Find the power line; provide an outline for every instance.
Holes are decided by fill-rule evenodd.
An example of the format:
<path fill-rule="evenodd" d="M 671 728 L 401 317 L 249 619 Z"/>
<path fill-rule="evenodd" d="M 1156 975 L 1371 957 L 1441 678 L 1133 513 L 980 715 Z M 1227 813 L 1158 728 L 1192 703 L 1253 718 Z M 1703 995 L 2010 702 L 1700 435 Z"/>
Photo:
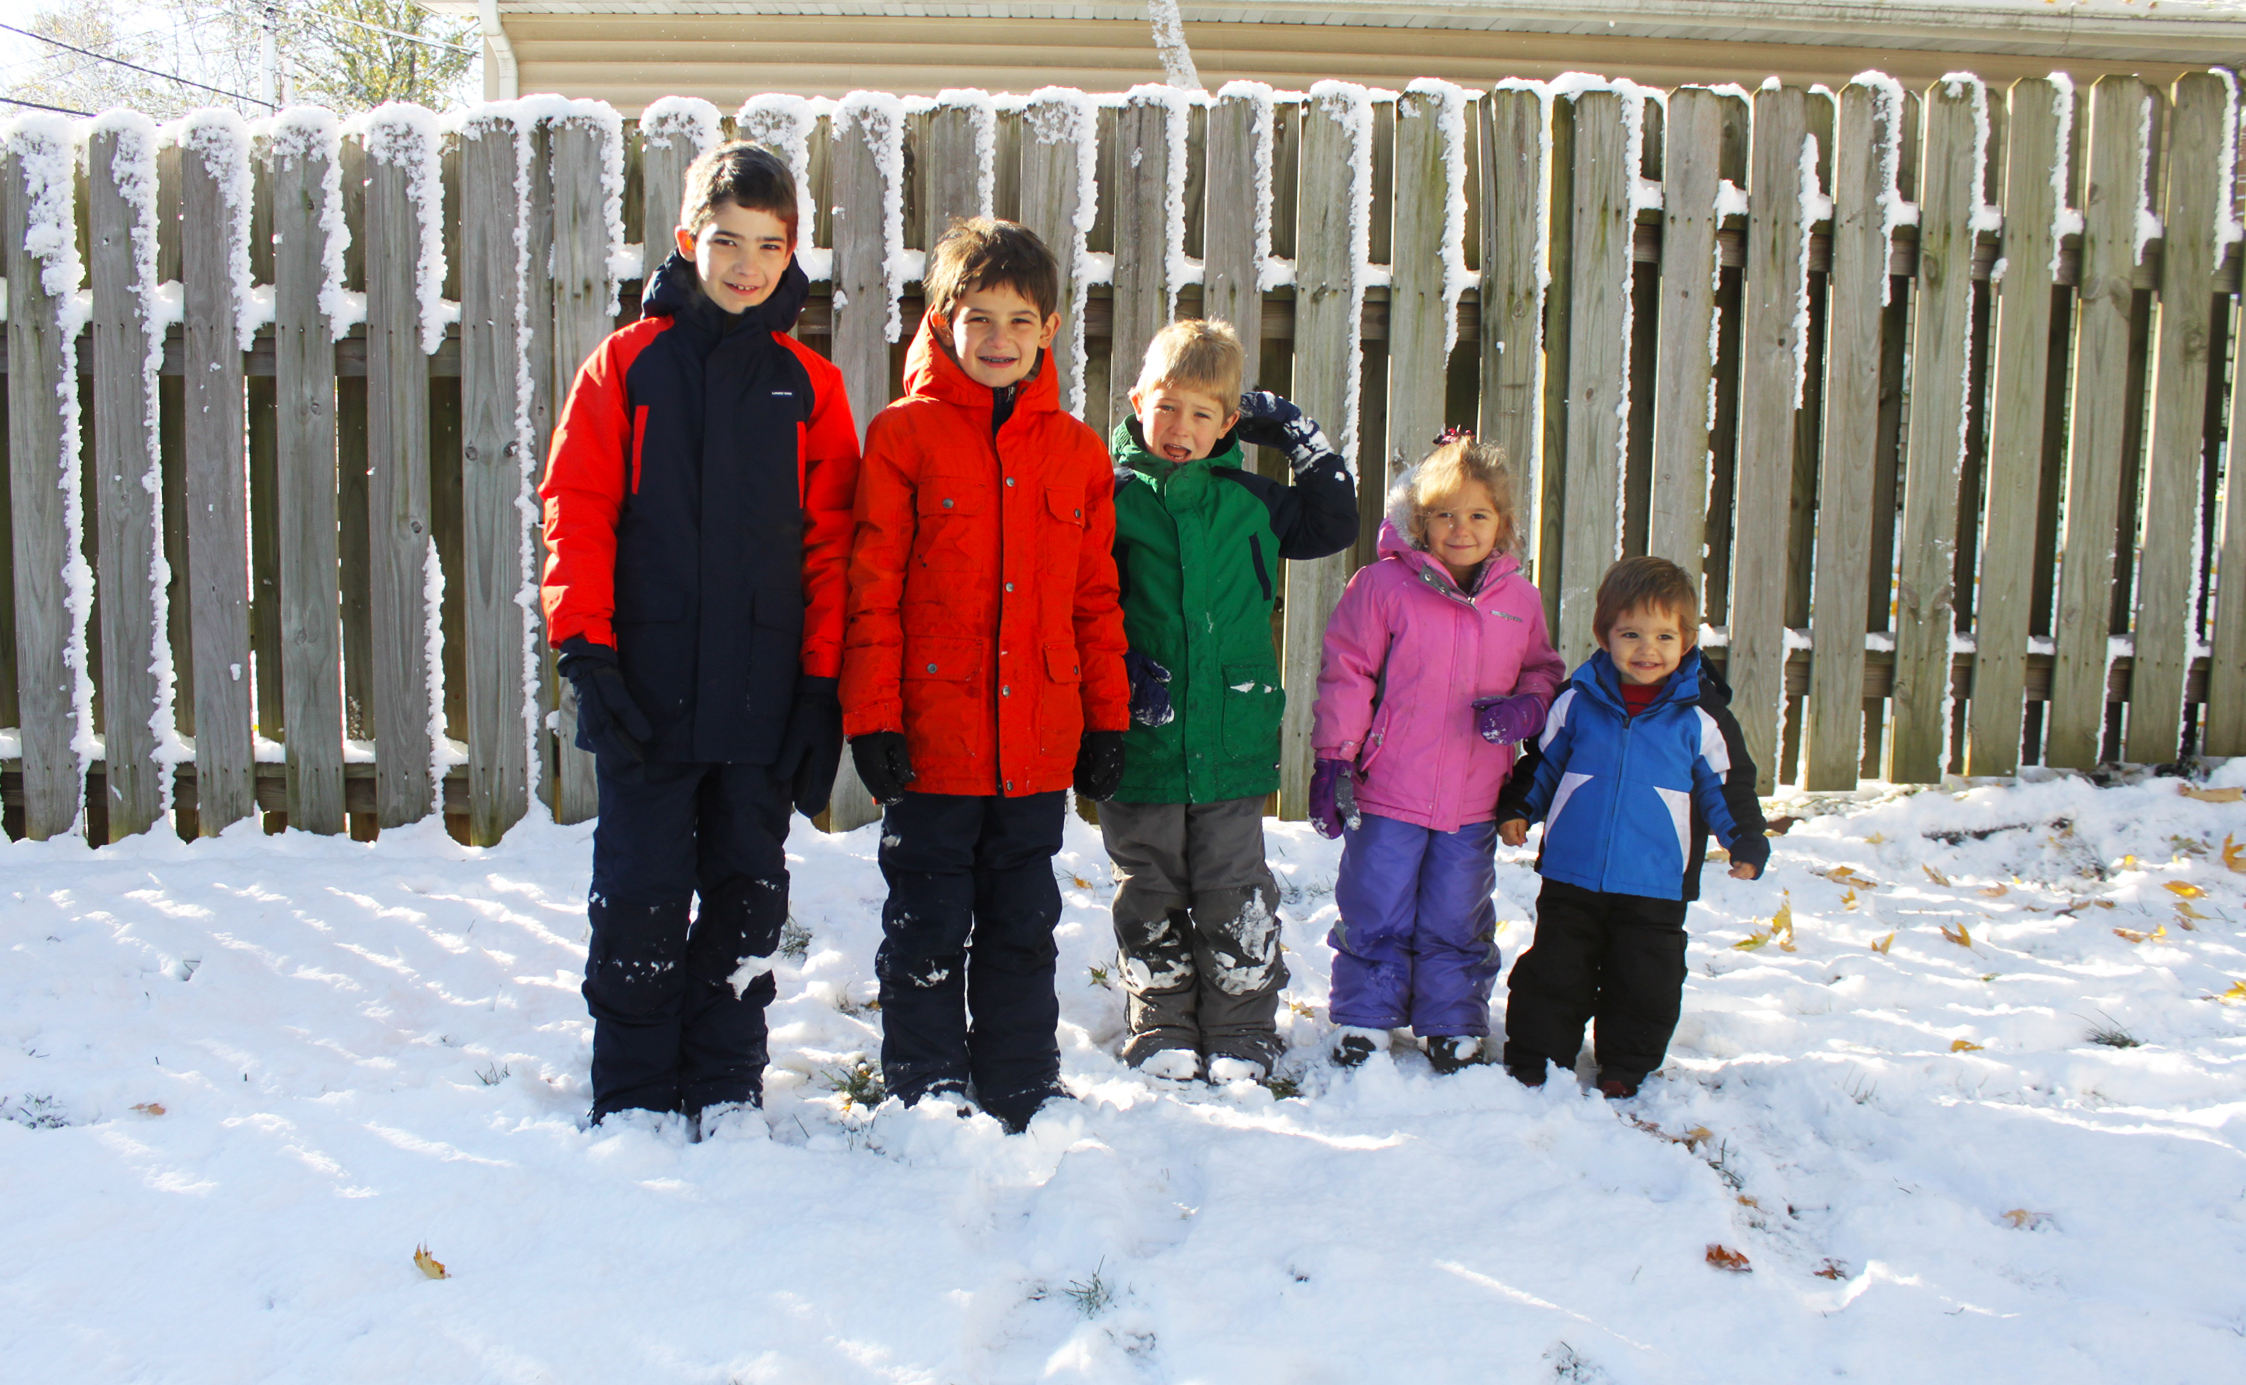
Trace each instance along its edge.
<path fill-rule="evenodd" d="M 233 99 L 278 109 L 273 103 L 212 86 L 176 75 L 140 66 L 121 59 L 75 46 L 50 37 L 10 25 L 0 24 L 0 29 L 34 39 L 77 54 L 119 66 L 160 79 L 193 87 Z"/>
<path fill-rule="evenodd" d="M 4 96 L 0 96 L 0 102 L 49 112 L 82 117 L 90 117 L 92 113 Z"/>
<path fill-rule="evenodd" d="M 340 23 L 427 46 L 472 55 L 481 50 L 457 44 L 428 38 L 360 21 L 339 15 L 323 13 L 303 21 L 307 26 L 316 28 L 321 23 Z"/>

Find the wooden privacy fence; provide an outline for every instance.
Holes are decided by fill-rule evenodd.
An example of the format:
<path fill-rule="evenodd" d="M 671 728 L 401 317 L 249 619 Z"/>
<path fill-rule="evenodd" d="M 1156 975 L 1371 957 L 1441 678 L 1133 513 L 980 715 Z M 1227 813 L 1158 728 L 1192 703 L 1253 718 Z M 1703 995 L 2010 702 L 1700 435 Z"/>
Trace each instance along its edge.
<path fill-rule="evenodd" d="M 2246 571 L 2246 517 L 2225 502 L 2224 441 L 2246 396 L 2227 389 L 2239 278 L 2236 83 L 2215 70 L 2159 90 L 2121 76 L 2079 93 L 2062 74 L 1992 92 L 1962 73 L 1917 93 L 1870 73 L 1844 88 L 1643 87 L 1594 79 L 1280 93 L 1236 83 L 1211 98 L 1146 87 L 1121 96 L 754 98 L 730 119 L 700 100 L 661 101 L 629 125 L 601 104 L 538 97 L 443 117 L 395 106 L 346 122 L 301 109 L 252 125 L 215 110 L 160 130 L 132 113 L 3 125 L 9 487 L 0 712 L 11 831 L 116 838 L 176 813 L 180 831 L 212 833 L 260 808 L 315 832 L 397 825 L 443 810 L 472 841 L 493 841 L 537 801 L 568 822 L 594 811 L 592 777 L 536 619 L 535 477 L 573 368 L 636 301 L 637 283 L 664 255 L 689 160 L 730 133 L 767 141 L 791 160 L 803 192 L 802 257 L 818 288 L 798 332 L 841 364 L 861 426 L 895 391 L 924 252 L 952 216 L 990 212 L 1034 226 L 1062 259 L 1065 325 L 1054 351 L 1071 403 L 1098 429 L 1119 417 L 1149 336 L 1172 315 L 1226 316 L 1242 330 L 1252 377 L 1297 398 L 1361 468 L 1365 538 L 1353 555 L 1289 567 L 1279 636 L 1288 691 L 1282 809 L 1301 813 L 1320 633 L 1350 569 L 1370 555 L 1386 486 L 1447 423 L 1471 423 L 1515 459 L 1526 548 L 1566 657 L 1588 652 L 1594 585 L 1616 556 L 1655 551 L 1703 582 L 1706 632 L 1765 780 L 1822 789 L 2052 766 L 2246 752 L 2246 607 L 2218 578 Z M 846 767 L 835 825 L 871 815 Z"/>

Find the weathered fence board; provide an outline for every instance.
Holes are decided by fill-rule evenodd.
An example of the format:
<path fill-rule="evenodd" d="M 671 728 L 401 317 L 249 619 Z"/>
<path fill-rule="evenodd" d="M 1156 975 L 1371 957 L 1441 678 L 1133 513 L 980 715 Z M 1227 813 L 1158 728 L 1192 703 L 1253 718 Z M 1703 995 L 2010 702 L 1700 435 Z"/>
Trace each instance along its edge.
<path fill-rule="evenodd" d="M 1244 83 L 1226 86 L 1209 112 L 1207 131 L 1207 180 L 1221 194 L 1208 200 L 1203 229 L 1203 315 L 1231 322 L 1239 335 L 1244 355 L 1243 382 L 1251 388 L 1260 378 L 1263 319 L 1262 268 L 1270 253 L 1274 117 L 1268 88 Z"/>
<path fill-rule="evenodd" d="M 978 98 L 973 104 L 941 106 L 927 115 L 927 137 L 919 164 L 924 174 L 922 245 L 932 250 L 953 220 L 989 215 L 995 191 L 996 112 Z"/>
<path fill-rule="evenodd" d="M 1964 768 L 1969 776 L 2015 773 L 2021 757 L 2026 649 L 2030 625 L 2051 371 L 2050 332 L 2062 202 L 2051 171 L 2068 152 L 2061 148 L 2061 101 L 2072 107 L 2073 91 L 2038 77 L 2014 82 L 2008 97 L 2008 142 L 2003 165 L 2004 244 L 2007 273 L 1991 287 L 1994 294 L 1987 495 L 1975 622 L 1977 651 L 1967 718 Z"/>
<path fill-rule="evenodd" d="M 1172 217 L 1171 185 L 1173 152 L 1170 126 L 1185 119 L 1185 112 L 1161 94 L 1135 93 L 1117 115 L 1117 148 L 1131 152 L 1118 163 L 1116 185 L 1111 191 L 1114 219 L 1113 307 L 1107 416 L 1110 427 L 1129 413 L 1128 393 L 1135 385 L 1146 349 L 1155 333 L 1169 319 L 1177 287 L 1172 281 L 1173 258 L 1182 257 L 1182 222 Z"/>
<path fill-rule="evenodd" d="M 1388 443 L 1385 470 L 1368 465 L 1369 454 L 1360 449 L 1360 466 L 1367 490 L 1392 484 L 1404 469 L 1416 463 L 1446 423 L 1448 355 L 1457 330 L 1449 296 L 1446 241 L 1463 236 L 1465 207 L 1463 181 L 1466 110 L 1462 91 L 1446 86 L 1417 87 L 1401 96 L 1397 107 L 1388 345 L 1389 354 Z"/>
<path fill-rule="evenodd" d="M 2227 494 L 2214 544 L 2214 565 L 2221 579 L 2216 591 L 2209 638 L 2211 653 L 2206 689 L 2201 752 L 2208 755 L 2246 755 L 2246 489 L 2241 486 L 2241 469 L 2233 459 L 2226 478 Z M 2227 438 L 2246 439 L 2246 393 L 2234 377 L 2228 415 Z M 2234 344 L 2246 336 L 2246 325 L 2232 335 Z"/>
<path fill-rule="evenodd" d="M 2202 71 L 2178 78 L 2165 134 L 2170 174 L 2165 180 L 2159 314 L 2151 386 L 2151 431 L 2146 450 L 2130 696 L 2124 758 L 2138 763 L 2170 763 L 2180 755 L 2186 672 L 2200 634 L 2198 603 L 2201 489 L 2215 290 L 2217 217 L 2229 211 L 2233 190 L 2200 172 L 2223 167 L 2223 145 L 2236 137 L 2224 119 L 2236 78 Z"/>
<path fill-rule="evenodd" d="M 556 414 L 580 363 L 594 351 L 613 327 L 612 288 L 607 269 L 609 238 L 602 186 L 606 134 L 591 120 L 572 118 L 547 125 L 553 247 L 551 305 L 552 384 L 547 408 Z M 558 688 L 560 712 L 556 749 L 555 817 L 564 823 L 586 820 L 597 812 L 597 792 L 592 755 L 575 746 L 576 708 L 573 689 Z M 542 427 L 551 430 L 551 417 Z"/>
<path fill-rule="evenodd" d="M 327 176 L 336 153 L 329 135 L 307 131 L 275 143 L 272 174 L 275 247 L 275 373 L 278 437 L 277 478 L 282 690 L 286 748 L 288 822 L 300 830 L 333 835 L 345 828 L 338 538 L 338 466 L 333 329 L 320 299 L 326 280 Z"/>
<path fill-rule="evenodd" d="M 1549 114 L 1541 95 L 1531 88 L 1498 86 L 1481 101 L 1481 183 L 1486 192 L 1480 215 L 1482 254 L 1479 279 L 1481 370 L 1477 436 L 1498 446 L 1508 459 L 1515 485 L 1517 520 L 1523 554 L 1534 561 L 1539 522 L 1541 343 L 1545 269 L 1544 240 L 1538 229 L 1545 214 L 1544 140 Z"/>
<path fill-rule="evenodd" d="M 1058 300 L 1065 317 L 1049 353 L 1067 406 L 1076 411 L 1083 409 L 1080 383 L 1084 356 L 1083 284 L 1078 283 L 1078 269 L 1091 220 L 1090 207 L 1098 192 L 1090 176 L 1097 121 L 1089 103 L 1078 99 L 1050 98 L 1031 103 L 1024 113 L 1025 135 L 1020 144 L 1019 218 L 1053 250 L 1058 261 Z M 862 428 L 875 411 L 853 391 L 852 398 Z"/>
<path fill-rule="evenodd" d="M 1654 427 L 1647 551 L 1677 563 L 1700 585 L 1710 477 L 1717 289 L 1719 277 L 1717 201 L 1722 182 L 1721 161 L 1728 96 L 1705 88 L 1686 88 L 1672 95 L 1664 124 L 1663 204 L 1657 381 L 1652 400 Z"/>
<path fill-rule="evenodd" d="M 2082 201 L 2083 224 L 2074 348 L 2075 374 L 2054 628 L 2055 659 L 2044 761 L 2055 766 L 2086 769 L 2098 760 L 2106 715 L 2106 674 L 2110 657 L 2112 593 L 2125 440 L 2128 435 L 2128 357 L 2134 312 L 2137 216 L 2145 162 L 2143 106 L 2152 94 L 2134 77 L 2102 77 L 2091 92 Z"/>
<path fill-rule="evenodd" d="M 1593 612 L 1600 577 L 1621 554 L 1623 456 L 1631 308 L 1633 215 L 1631 193 L 1637 172 L 1628 159 L 1633 144 L 1627 126 L 1636 116 L 1616 91 L 1586 91 L 1574 104 L 1573 278 L 1569 309 L 1565 474 L 1558 624 L 1552 633 L 1554 645 L 1571 666 L 1587 657 L 1595 646 Z"/>

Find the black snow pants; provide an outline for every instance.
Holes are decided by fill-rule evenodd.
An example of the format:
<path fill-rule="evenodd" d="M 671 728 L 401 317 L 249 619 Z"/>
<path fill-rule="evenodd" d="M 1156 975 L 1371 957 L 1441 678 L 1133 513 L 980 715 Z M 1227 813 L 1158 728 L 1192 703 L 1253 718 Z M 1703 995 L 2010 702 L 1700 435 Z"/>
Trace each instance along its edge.
<path fill-rule="evenodd" d="M 1595 1021 L 1594 1045 L 1602 1079 L 1613 1075 L 1636 1081 L 1660 1067 L 1679 1017 L 1686 965 L 1685 901 L 1592 891 L 1546 879 L 1541 888 L 1533 944 L 1517 959 L 1508 981 L 1504 1062 L 1541 1071 L 1546 1060 L 1573 1069 L 1587 1021 Z"/>
<path fill-rule="evenodd" d="M 628 1108 L 691 1112 L 722 1103 L 759 1101 L 767 1050 L 765 1010 L 776 990 L 769 965 L 789 909 L 783 841 L 789 828 L 791 788 L 763 764 L 638 762 L 603 754 L 597 764 L 599 806 L 589 912 L 592 930 L 583 991 L 595 1023 L 591 1072 L 595 1118 Z"/>
<path fill-rule="evenodd" d="M 973 1088 L 983 1109 L 1018 1128 L 1057 1087 L 1058 1071 L 1055 929 L 1062 907 L 1051 860 L 1062 844 L 1064 791 L 1016 797 L 908 793 L 884 815 L 879 863 L 890 892 L 883 908 L 884 939 L 876 958 L 883 1027 L 882 1063 L 887 1090 L 908 1105 L 930 1091 Z"/>

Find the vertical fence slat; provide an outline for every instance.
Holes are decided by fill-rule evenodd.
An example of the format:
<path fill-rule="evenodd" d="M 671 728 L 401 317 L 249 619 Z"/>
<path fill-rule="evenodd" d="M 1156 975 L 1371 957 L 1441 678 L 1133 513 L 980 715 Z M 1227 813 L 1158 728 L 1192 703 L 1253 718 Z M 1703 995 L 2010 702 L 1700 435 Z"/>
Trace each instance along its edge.
<path fill-rule="evenodd" d="M 2046 764 L 2087 769 L 2099 759 L 2106 713 L 2113 579 L 2125 442 L 2129 434 L 2128 362 L 2134 306 L 2135 239 L 2144 168 L 2144 104 L 2152 94 L 2136 77 L 2108 76 L 2097 81 L 2090 103 L 2076 328 L 2074 386 L 2058 585 L 2053 622 L 2055 653 L 2047 721 Z"/>
<path fill-rule="evenodd" d="M 1704 88 L 1685 88 L 1671 95 L 1664 127 L 1662 264 L 1652 470 L 1649 492 L 1648 552 L 1678 563 L 1699 587 L 1702 575 L 1710 465 L 1711 391 L 1715 350 L 1713 333 L 1718 269 L 1715 204 L 1720 185 L 1727 96 Z"/>
<path fill-rule="evenodd" d="M 1361 329 L 1363 225 L 1353 226 L 1363 179 L 1370 179 L 1369 137 L 1372 113 L 1361 89 L 1322 86 L 1305 111 L 1297 237 L 1297 283 L 1293 399 L 1361 468 L 1366 449 L 1351 444 L 1358 434 L 1357 369 Z M 1311 766 L 1311 712 L 1324 628 L 1350 573 L 1347 553 L 1286 565 L 1282 684 L 1289 690 L 1282 722 L 1280 816 L 1296 821 L 1305 817 Z"/>
<path fill-rule="evenodd" d="M 1481 370 L 1477 436 L 1498 446 L 1509 460 L 1515 483 L 1517 518 L 1523 551 L 1534 563 L 1539 529 L 1540 463 L 1539 410 L 1543 251 L 1540 235 L 1547 113 L 1540 95 L 1532 89 L 1499 86 L 1481 100 L 1481 260 L 1479 282 Z"/>
<path fill-rule="evenodd" d="M 523 649 L 525 612 L 517 602 L 523 583 L 523 459 L 517 419 L 520 391 L 518 329 L 523 284 L 518 274 L 516 236 L 525 210 L 516 192 L 521 150 L 515 119 L 472 122 L 462 138 L 461 273 L 462 308 L 461 365 L 463 564 L 469 831 L 472 844 L 493 844 L 526 812 L 528 775 Z"/>
<path fill-rule="evenodd" d="M 1965 458 L 1972 307 L 1973 220 L 1985 194 L 1975 177 L 1982 167 L 1977 130 L 1986 130 L 1985 94 L 1976 83 L 1937 82 L 1923 103 L 1919 251 L 1915 293 L 1911 405 L 1904 461 L 1902 524 L 1897 566 L 1897 608 L 1887 777 L 1901 783 L 1937 783 L 1946 769 L 1945 749 L 1950 727 L 1951 662 L 1958 493 Z"/>
<path fill-rule="evenodd" d="M 2210 756 L 2246 755 L 2246 479 L 2238 459 L 2246 448 L 2246 391 L 2234 370 L 2228 413 L 2226 469 L 2219 529 L 2211 538 L 2216 585 L 2209 632 L 2210 656 L 2200 753 Z M 2230 337 L 2235 346 L 2246 333 L 2246 316 Z M 2235 141 L 2246 131 L 2234 128 L 2225 136 Z M 2205 503 L 2215 505 L 2215 496 L 2209 495 Z"/>
<path fill-rule="evenodd" d="M 2197 592 L 2202 476 L 2217 248 L 2214 242 L 2218 205 L 2226 209 L 2232 191 L 2202 173 L 2221 166 L 2228 78 L 2199 71 L 2178 78 L 2168 124 L 2159 323 L 2151 382 L 2151 433 L 2146 452 L 2143 523 L 2136 599 L 2125 759 L 2138 763 L 2169 763 L 2179 758 L 2186 675 L 2199 632 Z"/>
<path fill-rule="evenodd" d="M 684 102 L 667 118 L 649 119 L 654 110 L 642 116 L 640 158 L 642 201 L 642 285 L 676 248 L 674 228 L 679 224 L 687 169 L 703 149 L 701 136 L 715 137 L 719 128 L 716 108 L 703 103 L 689 107 Z M 805 247 L 812 243 L 817 211 L 811 206 L 798 206 L 798 239 Z"/>
<path fill-rule="evenodd" d="M 1204 271 L 1203 312 L 1206 317 L 1230 321 L 1239 335 L 1244 354 L 1243 382 L 1251 388 L 1260 380 L 1263 304 L 1260 277 L 1269 249 L 1274 118 L 1268 89 L 1243 83 L 1221 90 L 1207 120 L 1208 185 L 1228 191 L 1208 201 L 1203 230 Z"/>
<path fill-rule="evenodd" d="M 1886 191 L 1883 149 L 1901 133 L 1888 127 L 1901 116 L 1901 108 L 1887 109 L 1877 88 L 1854 82 L 1842 91 L 1834 156 L 1834 213 L 1830 270 L 1823 453 L 1819 486 L 1811 623 L 1813 648 L 1801 786 L 1813 790 L 1854 789 L 1859 776 L 1863 722 L 1864 630 L 1869 578 L 1869 526 L 1876 455 L 1884 292 L 1889 289 L 1889 247 L 1881 198 Z"/>
<path fill-rule="evenodd" d="M 377 744 L 377 816 L 383 828 L 417 821 L 431 812 L 433 798 L 430 688 L 428 664 L 429 611 L 425 597 L 428 565 L 435 561 L 429 484 L 430 394 L 418 291 L 424 231 L 413 193 L 421 160 L 436 161 L 420 130 L 400 121 L 369 136 L 365 219 L 366 253 L 370 574 L 373 718 Z"/>
<path fill-rule="evenodd" d="M 602 185 L 604 159 L 603 132 L 591 122 L 572 119 L 548 126 L 552 220 L 552 407 L 557 409 L 580 366 L 613 328 L 606 264 L 610 242 Z M 561 687 L 555 816 L 562 823 L 586 820 L 597 812 L 597 788 L 591 754 L 575 747 L 575 693 L 565 685 Z"/>
<path fill-rule="evenodd" d="M 1599 580 L 1621 551 L 1623 417 L 1633 273 L 1631 189 L 1638 170 L 1629 166 L 1623 97 L 1611 90 L 1585 92 L 1575 101 L 1574 181 L 1567 419 L 1558 624 L 1553 643 L 1571 665 L 1588 656 L 1594 646 L 1593 609 Z"/>
<path fill-rule="evenodd" d="M 150 356 L 151 308 L 138 264 L 143 253 L 153 260 L 155 225 L 140 226 L 136 200 L 153 192 L 155 131 L 144 120 L 125 125 L 108 124 L 92 133 L 88 154 L 95 425 L 96 518 L 99 528 L 98 579 L 104 598 L 101 627 L 107 822 L 111 841 L 146 830 L 162 813 L 153 719 L 160 703 L 154 665 L 160 633 L 152 574 L 157 545 L 157 420 L 153 415 L 156 363 Z"/>
<path fill-rule="evenodd" d="M 954 218 L 969 218 L 989 214 L 983 196 L 995 154 L 995 113 L 987 103 L 968 105 L 941 104 L 929 114 L 920 166 L 924 170 L 923 245 L 932 250 Z M 964 93 L 978 98 L 982 93 Z M 993 128 L 981 128 L 987 121 Z"/>
<path fill-rule="evenodd" d="M 200 833 L 211 837 L 254 810 L 246 521 L 243 345 L 238 334 L 234 258 L 238 240 L 247 236 L 250 207 L 236 206 L 231 172 L 223 162 L 246 155 L 246 146 L 235 151 L 219 126 L 207 141 L 192 140 L 182 159 L 182 246 L 185 329 L 187 496 L 194 679 L 197 813 Z"/>
<path fill-rule="evenodd" d="M 1390 255 L 1389 384 L 1386 471 L 1379 473 L 1365 463 L 1375 454 L 1370 446 L 1360 446 L 1360 465 L 1368 492 L 1390 483 L 1417 459 L 1446 422 L 1448 343 L 1452 335 L 1451 305 L 1446 293 L 1445 238 L 1454 198 L 1463 198 L 1463 188 L 1454 186 L 1452 171 L 1463 172 L 1463 150 L 1450 150 L 1450 141 L 1464 139 L 1464 110 L 1456 92 L 1416 89 L 1399 98 L 1395 123 L 1394 218 Z"/>
<path fill-rule="evenodd" d="M 1096 141 L 1096 118 L 1088 100 L 1047 98 L 1032 103 L 1024 112 L 1019 200 L 1020 219 L 1053 250 L 1059 267 L 1058 299 L 1065 321 L 1050 350 L 1066 407 L 1081 413 L 1084 354 L 1084 286 L 1076 279 L 1091 216 L 1079 214 L 1097 194 L 1088 156 Z M 853 404 L 863 422 L 875 411 L 862 404 Z"/>
<path fill-rule="evenodd" d="M 2058 205 L 2050 171 L 2061 154 L 2057 101 L 2073 99 L 2045 78 L 2015 81 L 2009 92 L 2003 195 L 2005 275 L 1993 284 L 1991 395 L 1986 509 L 1975 620 L 1976 649 L 1968 708 L 1964 768 L 1968 775 L 2012 775 L 2020 764 L 2024 710 L 2026 641 L 2028 637 L 2045 446 L 2056 250 L 2054 220 Z"/>
<path fill-rule="evenodd" d="M 523 292 L 528 341 L 524 347 L 530 389 L 529 420 L 530 469 L 533 477 L 544 478 L 557 405 L 571 383 L 555 354 L 554 209 L 550 125 L 540 122 L 528 131 L 527 234 L 534 251 Z M 540 798 L 556 821 L 574 821 L 561 815 L 566 803 L 590 814 L 595 796 L 591 758 L 574 751 L 574 705 L 563 705 L 570 690 L 560 676 L 543 619 L 533 621 L 532 634 L 537 703 L 535 746 L 538 758 Z M 546 555 L 542 525 L 534 520 L 532 527 L 533 576 L 543 574 Z M 657 265 L 676 237 L 659 237 Z M 567 737 L 552 729 L 566 725 L 572 729 Z M 676 224 L 676 209 L 661 224 Z"/>
<path fill-rule="evenodd" d="M 7 144 L 4 246 L 8 291 L 10 471 L 15 634 L 26 832 L 35 841 L 69 832 L 80 816 L 80 767 L 73 746 L 76 716 L 73 673 L 68 663 L 73 626 L 64 574 L 70 558 L 65 509 L 67 475 L 79 458 L 65 455 L 65 414 L 57 399 L 76 396 L 78 382 L 66 355 L 66 294 L 49 294 L 41 279 L 49 256 L 70 254 L 67 248 L 48 245 L 38 254 L 28 244 L 36 203 L 71 205 L 71 160 L 67 130 L 60 122 L 26 120 Z"/>
<path fill-rule="evenodd" d="M 275 363 L 278 435 L 277 479 L 283 718 L 286 740 L 286 807 L 290 827 L 323 834 L 341 833 L 345 825 L 340 664 L 335 358 L 332 330 L 319 298 L 326 281 L 326 180 L 332 149 L 301 135 L 274 148 L 272 177 L 275 244 Z"/>
<path fill-rule="evenodd" d="M 1182 233 L 1182 225 L 1172 223 L 1169 201 L 1172 151 L 1169 122 L 1186 119 L 1184 112 L 1162 97 L 1134 94 L 1118 114 L 1116 176 L 1111 195 L 1114 211 L 1114 262 L 1108 421 L 1111 426 L 1130 412 L 1128 397 L 1151 339 L 1168 319 L 1176 286 L 1169 281 L 1174 237 Z"/>
<path fill-rule="evenodd" d="M 1758 767 L 1758 792 L 1768 793 L 1774 784 L 1784 692 L 1786 577 L 1796 408 L 1800 396 L 1797 358 L 1804 326 L 1800 316 L 1806 276 L 1799 169 L 1807 130 L 1806 93 L 1796 87 L 1759 90 L 1755 98 L 1739 383 L 1739 430 L 1726 671 L 1744 744 Z"/>
<path fill-rule="evenodd" d="M 833 120 L 834 231 L 833 276 L 837 306 L 833 314 L 832 358 L 842 374 L 862 441 L 869 421 L 892 399 L 890 311 L 886 261 L 891 234 L 886 211 L 890 176 L 902 172 L 900 112 L 890 104 L 845 103 Z M 845 831 L 878 819 L 881 813 L 864 788 L 848 755 L 844 757 L 830 802 L 827 819 L 831 830 Z M 918 324 L 898 323 L 898 335 L 915 330 Z M 901 227 L 894 236 L 902 244 Z"/>

